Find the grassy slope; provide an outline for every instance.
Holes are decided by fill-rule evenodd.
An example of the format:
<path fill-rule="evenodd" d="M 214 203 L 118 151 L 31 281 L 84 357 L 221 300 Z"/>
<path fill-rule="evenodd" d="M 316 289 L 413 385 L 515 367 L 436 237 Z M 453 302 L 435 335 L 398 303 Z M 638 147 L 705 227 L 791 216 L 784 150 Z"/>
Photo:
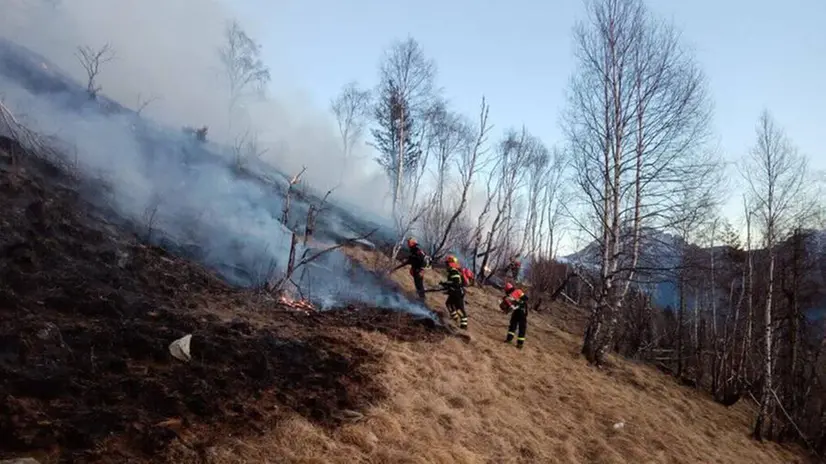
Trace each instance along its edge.
<path fill-rule="evenodd" d="M 531 314 L 526 348 L 522 352 L 501 342 L 506 330 L 506 317 L 496 310 L 497 296 L 486 290 L 469 289 L 468 304 L 471 317 L 471 342 L 450 338 L 438 345 L 394 342 L 379 333 L 365 333 L 363 342 L 385 347 L 389 367 L 381 380 L 392 392 L 389 400 L 372 406 L 363 420 L 332 432 L 321 431 L 300 418 L 281 425 L 272 435 L 211 450 L 217 462 L 383 462 L 410 463 L 448 462 L 637 463 L 683 463 L 806 462 L 797 453 L 774 444 L 757 444 L 748 438 L 751 409 L 745 402 L 728 409 L 650 368 L 616 359 L 615 367 L 605 372 L 588 367 L 578 354 L 580 336 L 555 328 L 547 314 Z M 378 259 L 366 252 L 350 250 L 351 255 L 371 266 Z M 393 277 L 410 292 L 413 284 L 402 270 Z M 427 296 L 430 307 L 441 307 L 442 296 L 437 293 Z M 433 270 L 426 277 L 431 286 L 440 278 Z M 614 429 L 617 422 L 624 422 L 624 427 Z M 558 314 L 565 308 L 553 308 Z"/>

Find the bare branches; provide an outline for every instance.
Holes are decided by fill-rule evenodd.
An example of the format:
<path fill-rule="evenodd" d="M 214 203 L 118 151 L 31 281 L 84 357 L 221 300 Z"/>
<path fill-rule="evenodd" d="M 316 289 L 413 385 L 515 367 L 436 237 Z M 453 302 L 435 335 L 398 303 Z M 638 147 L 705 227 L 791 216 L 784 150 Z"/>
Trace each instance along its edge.
<path fill-rule="evenodd" d="M 753 433 L 754 439 L 762 439 L 765 419 L 771 414 L 772 390 L 773 386 L 775 349 L 773 343 L 774 332 L 773 323 L 775 300 L 775 288 L 776 246 L 783 232 L 793 226 L 795 220 L 803 212 L 810 209 L 802 203 L 804 188 L 804 180 L 807 173 L 807 159 L 800 155 L 782 130 L 776 126 L 767 110 L 761 114 L 756 131 L 757 139 L 755 147 L 751 151 L 748 164 L 743 173 L 748 186 L 749 194 L 754 205 L 756 215 L 760 223 L 768 257 L 766 299 L 764 313 L 763 379 L 760 405 L 756 418 Z"/>
<path fill-rule="evenodd" d="M 374 229 L 369 232 L 358 237 L 346 240 L 338 244 L 313 253 L 309 253 L 309 248 L 305 248 L 302 258 L 297 262 L 295 262 L 297 239 L 295 232 L 292 235 L 292 240 L 290 248 L 290 255 L 288 267 L 286 272 L 279 280 L 268 283 L 266 289 L 271 292 L 281 291 L 286 283 L 291 280 L 293 274 L 298 270 L 324 256 L 343 247 L 352 245 L 367 239 L 375 233 L 378 229 Z"/>
<path fill-rule="evenodd" d="M 600 362 L 613 334 L 612 315 L 604 328 L 600 311 L 618 311 L 635 275 L 638 262 L 642 227 L 656 224 L 667 211 L 676 186 L 687 179 L 700 175 L 697 160 L 692 157 L 703 144 L 708 130 L 709 108 L 704 77 L 695 64 L 692 56 L 680 45 L 677 31 L 651 16 L 640 0 L 594 0 L 589 5 L 589 22 L 579 25 L 575 33 L 579 66 L 570 89 L 566 128 L 574 159 L 576 179 L 589 216 L 597 224 L 593 234 L 600 243 L 602 292 L 585 341 L 585 352 L 591 362 Z M 621 257 L 626 264 L 619 274 Z"/>
<path fill-rule="evenodd" d="M 306 221 L 303 244 L 306 246 L 314 234 L 317 215 L 324 211 L 327 200 L 335 188 L 328 190 L 324 196 L 318 204 L 313 203 L 309 205 Z"/>
<path fill-rule="evenodd" d="M 285 193 L 284 204 L 282 211 L 281 223 L 288 227 L 290 207 L 291 207 L 291 196 L 295 185 L 299 183 L 302 175 L 307 171 L 306 165 L 302 170 L 290 179 Z"/>
<path fill-rule="evenodd" d="M 163 201 L 162 197 L 155 191 L 151 196 L 144 210 L 143 219 L 146 229 L 145 242 L 151 242 L 153 237 L 153 233 L 155 229 L 158 211 Z"/>
<path fill-rule="evenodd" d="M 438 258 L 445 249 L 454 226 L 466 209 L 469 195 L 474 179 L 483 165 L 481 158 L 485 155 L 488 135 L 492 127 L 488 122 L 489 106 L 483 96 L 480 106 L 479 122 L 474 140 L 468 134 L 468 142 L 460 152 L 459 157 L 456 162 L 461 181 L 461 192 L 459 204 L 450 216 L 441 232 L 441 236 L 434 245 L 432 252 L 433 258 Z"/>
<path fill-rule="evenodd" d="M 101 89 L 97 82 L 97 78 L 101 71 L 101 65 L 109 62 L 115 58 L 114 50 L 108 44 L 104 44 L 100 49 L 94 49 L 89 46 L 82 46 L 78 47 L 75 55 L 87 74 L 87 92 L 90 98 L 94 100 Z"/>
<path fill-rule="evenodd" d="M 782 129 L 777 126 L 767 110 L 761 114 L 756 131 L 756 144 L 752 149 L 742 170 L 749 194 L 762 229 L 766 247 L 772 247 L 778 239 L 794 226 L 799 218 L 810 211 L 811 206 L 802 203 L 805 186 L 804 182 L 808 166 L 807 159 L 799 153 Z"/>
<path fill-rule="evenodd" d="M 424 111 L 429 101 L 433 98 L 434 94 L 436 72 L 436 63 L 431 59 L 427 58 L 418 42 L 412 36 L 404 40 L 394 42 L 385 53 L 384 58 L 380 66 L 380 78 L 382 82 L 393 82 L 398 89 L 402 99 L 409 101 L 412 108 L 416 111 Z"/>
<path fill-rule="evenodd" d="M 362 138 L 367 125 L 371 100 L 371 93 L 367 90 L 361 90 L 356 82 L 350 82 L 344 86 L 338 96 L 331 101 L 331 110 L 336 118 L 342 145 L 344 163 L 343 176 L 346 169 L 355 143 Z"/>
<path fill-rule="evenodd" d="M 261 58 L 261 46 L 245 33 L 237 21 L 231 21 L 226 24 L 224 35 L 225 42 L 218 50 L 219 58 L 223 66 L 224 73 L 227 80 L 229 97 L 228 112 L 229 123 L 231 128 L 234 111 L 239 101 L 250 93 L 262 93 L 271 80 L 270 70 L 263 62 Z"/>
<path fill-rule="evenodd" d="M 426 57 L 418 43 L 411 37 L 403 41 L 395 42 L 386 52 L 380 67 L 379 95 L 374 111 L 375 118 L 380 127 L 373 130 L 374 144 L 381 156 L 377 160 L 387 173 L 392 185 L 393 214 L 396 215 L 406 180 L 410 177 L 405 173 L 416 170 L 421 152 L 418 138 L 421 134 L 424 115 L 434 94 L 434 83 L 436 71 L 435 63 Z"/>
<path fill-rule="evenodd" d="M 152 103 L 161 99 L 160 97 L 154 95 L 149 97 L 145 99 L 143 98 L 142 94 L 139 93 L 137 97 L 135 113 L 140 116 L 143 110 Z"/>
<path fill-rule="evenodd" d="M 251 132 L 248 130 L 236 137 L 232 149 L 232 154 L 235 168 L 239 172 L 243 170 L 251 160 L 257 160 L 269 150 L 260 146 L 257 134 Z"/>
<path fill-rule="evenodd" d="M 0 97 L 0 136 L 5 136 L 17 143 L 23 150 L 27 150 L 42 156 L 48 157 L 50 161 L 63 164 L 52 144 L 53 140 L 43 136 L 29 129 L 21 123 L 3 102 Z M 16 164 L 18 157 L 23 153 L 18 153 L 13 146 L 10 155 L 12 164 Z M 73 172 L 67 165 L 67 172 Z"/>

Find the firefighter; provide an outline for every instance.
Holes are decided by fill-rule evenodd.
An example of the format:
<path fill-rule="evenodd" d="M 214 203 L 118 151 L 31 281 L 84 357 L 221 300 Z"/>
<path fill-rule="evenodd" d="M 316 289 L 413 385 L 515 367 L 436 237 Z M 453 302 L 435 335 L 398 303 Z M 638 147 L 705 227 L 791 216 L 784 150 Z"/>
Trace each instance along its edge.
<path fill-rule="evenodd" d="M 394 268 L 391 273 L 405 266 L 410 266 L 410 273 L 413 279 L 417 294 L 420 299 L 424 300 L 426 294 L 423 280 L 424 270 L 428 264 L 428 257 L 420 247 L 414 238 L 408 238 L 407 243 L 409 250 L 409 255 L 406 261 Z"/>
<path fill-rule="evenodd" d="M 516 335 L 517 338 L 517 348 L 522 348 L 524 344 L 526 333 L 528 305 L 527 304 L 528 298 L 523 291 L 514 287 L 509 281 L 504 287 L 505 295 L 499 307 L 506 313 L 512 312 L 507 335 L 505 343 L 510 343 Z"/>
<path fill-rule="evenodd" d="M 448 255 L 445 260 L 447 270 L 446 274 L 447 280 L 439 283 L 445 290 L 447 297 L 445 304 L 449 312 L 451 317 L 459 323 L 459 327 L 466 330 L 468 327 L 468 317 L 466 312 L 464 299 L 467 282 L 457 258 L 452 255 Z"/>
<path fill-rule="evenodd" d="M 511 274 L 513 279 L 518 282 L 520 272 L 521 268 L 520 255 L 516 254 L 510 258 L 508 269 Z"/>

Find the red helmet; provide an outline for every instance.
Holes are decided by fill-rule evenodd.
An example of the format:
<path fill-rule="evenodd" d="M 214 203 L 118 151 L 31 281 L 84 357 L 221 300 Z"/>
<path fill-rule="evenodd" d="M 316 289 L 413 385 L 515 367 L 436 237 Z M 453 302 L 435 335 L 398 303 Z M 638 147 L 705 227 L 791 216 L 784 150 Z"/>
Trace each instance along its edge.
<path fill-rule="evenodd" d="M 411 237 L 407 239 L 407 246 L 411 248 L 417 245 L 417 243 L 416 239 Z"/>
<path fill-rule="evenodd" d="M 448 266 L 453 265 L 457 265 L 459 264 L 459 260 L 453 255 L 449 255 L 445 257 L 445 262 Z"/>
<path fill-rule="evenodd" d="M 504 285 L 504 291 L 507 293 L 509 293 L 514 290 L 514 287 L 512 283 L 509 282 Z"/>

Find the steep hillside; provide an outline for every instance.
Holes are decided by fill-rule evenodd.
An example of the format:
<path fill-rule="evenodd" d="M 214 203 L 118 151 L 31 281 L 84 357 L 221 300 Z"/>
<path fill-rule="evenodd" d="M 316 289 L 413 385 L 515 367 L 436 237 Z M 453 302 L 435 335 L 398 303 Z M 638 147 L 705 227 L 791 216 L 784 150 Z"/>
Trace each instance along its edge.
<path fill-rule="evenodd" d="M 446 335 L 432 321 L 374 308 L 317 313 L 249 291 L 234 289 L 200 266 L 141 243 L 131 233 L 101 218 L 99 211 L 81 200 L 75 183 L 48 164 L 26 156 L 9 165 L 8 143 L 0 143 L 0 197 L 4 213 L 0 221 L 0 437 L 0 456 L 33 455 L 45 462 L 119 462 L 198 461 L 210 443 L 223 443 L 222 437 L 246 438 L 301 417 L 320 429 L 333 429 L 389 394 L 376 377 L 385 369 L 380 348 L 365 343 L 357 327 L 365 325 L 392 338 L 436 341 Z M 167 348 L 174 339 L 192 333 L 192 362 L 173 360 Z"/>
<path fill-rule="evenodd" d="M 612 367 L 602 371 L 586 366 L 579 353 L 584 316 L 577 308 L 556 304 L 530 316 L 526 346 L 523 352 L 502 343 L 508 320 L 497 308 L 499 295 L 492 290 L 471 288 L 467 300 L 471 319 L 469 344 L 455 339 L 445 340 L 437 353 L 423 346 L 394 354 L 398 378 L 390 379 L 402 398 L 394 408 L 399 416 L 410 418 L 383 435 L 374 430 L 382 444 L 395 438 L 407 453 L 411 446 L 426 452 L 405 462 L 634 462 L 697 463 L 806 462 L 802 456 L 773 444 L 755 444 L 748 436 L 754 411 L 745 402 L 728 409 L 691 389 L 676 385 L 673 379 L 651 368 L 614 358 Z M 361 250 L 350 250 L 353 257 L 372 266 L 381 266 L 382 258 Z M 394 278 L 409 291 L 413 291 L 409 277 L 401 270 Z M 429 307 L 442 308 L 442 295 L 428 294 Z M 434 270 L 426 276 L 429 286 L 435 286 L 440 277 Z M 407 441 L 395 437 L 396 432 L 408 437 Z M 390 425 L 379 421 L 382 430 Z"/>
<path fill-rule="evenodd" d="M 803 462 L 795 454 L 774 445 L 756 445 L 747 438 L 748 412 L 744 405 L 728 410 L 647 368 L 621 362 L 604 373 L 587 367 L 577 354 L 578 336 L 559 329 L 553 314 L 567 313 L 569 330 L 577 331 L 576 308 L 552 307 L 550 315 L 532 314 L 528 345 L 523 352 L 501 343 L 506 320 L 495 308 L 497 296 L 486 290 L 471 289 L 468 301 L 472 316 L 470 338 L 452 335 L 426 319 L 370 308 L 314 313 L 251 292 L 231 288 L 199 266 L 137 242 L 132 235 L 101 219 L 56 171 L 29 158 L 14 166 L 2 165 L 0 188 L 5 213 L 0 224 L 0 283 L 0 457 L 33 456 L 44 462 L 493 462 Z M 193 334 L 191 363 L 174 360 L 167 351 L 168 343 L 187 333 Z M 380 256 L 356 249 L 347 252 L 368 268 L 380 263 Z M 393 276 L 406 290 L 412 290 L 405 273 Z M 428 304 L 439 307 L 440 295 L 430 294 Z M 429 271 L 427 282 L 433 286 L 439 277 Z"/>

